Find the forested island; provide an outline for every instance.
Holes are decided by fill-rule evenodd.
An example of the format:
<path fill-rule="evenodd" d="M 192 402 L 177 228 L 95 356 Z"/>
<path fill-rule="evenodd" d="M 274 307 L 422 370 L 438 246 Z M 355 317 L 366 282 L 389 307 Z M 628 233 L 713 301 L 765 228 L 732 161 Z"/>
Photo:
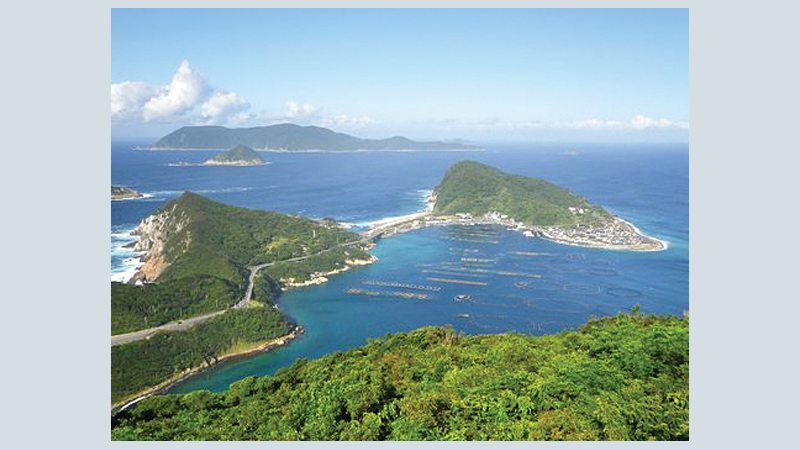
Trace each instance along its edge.
<path fill-rule="evenodd" d="M 144 195 L 141 193 L 129 188 L 120 186 L 115 186 L 111 185 L 111 200 L 118 200 L 138 198 L 142 198 Z"/>
<path fill-rule="evenodd" d="M 248 146 L 238 145 L 229 150 L 218 154 L 203 163 L 203 165 L 212 166 L 220 165 L 225 166 L 244 166 L 263 165 L 267 163 L 258 153 Z"/>
<path fill-rule="evenodd" d="M 111 332 L 113 336 L 147 329 L 213 312 L 221 313 L 199 324 L 176 331 L 160 332 L 149 338 L 122 344 L 112 346 L 112 404 L 117 404 L 203 363 L 209 364 L 228 353 L 259 347 L 297 330 L 272 305 L 281 288 L 325 280 L 325 276 L 343 271 L 354 265 L 368 264 L 377 260 L 366 252 L 372 244 L 359 235 L 348 231 L 331 221 L 319 221 L 266 211 L 258 211 L 224 205 L 187 191 L 145 219 L 133 232 L 138 238 L 133 250 L 146 252 L 143 265 L 128 284 L 111 282 Z"/>
<path fill-rule="evenodd" d="M 365 150 L 479 150 L 477 146 L 460 142 L 419 142 L 400 136 L 384 139 L 363 139 L 316 126 L 301 126 L 287 123 L 268 126 L 245 128 L 228 128 L 220 126 L 185 126 L 159 139 L 150 149 L 226 149 L 241 145 L 256 149 L 290 151 L 324 150 L 330 151 Z"/>
<path fill-rule="evenodd" d="M 373 340 L 364 346 L 330 354 L 312 361 L 302 359 L 270 376 L 244 378 L 222 394 L 206 391 L 150 397 L 112 418 L 112 440 L 689 440 L 689 319 L 670 316 L 641 315 L 636 307 L 632 313 L 591 320 L 576 331 L 566 331 L 553 336 L 532 337 L 513 333 L 467 336 L 446 328 L 430 327 Z"/>
<path fill-rule="evenodd" d="M 569 190 L 541 179 L 509 174 L 487 165 L 472 161 L 462 161 L 451 166 L 431 195 L 429 212 L 410 215 L 407 219 L 384 225 L 372 233 L 390 234 L 432 225 L 467 224 L 498 224 L 524 233 L 529 236 L 537 236 L 563 244 L 599 248 L 649 251 L 666 249 L 665 244 L 659 240 L 643 235 L 635 226 L 605 211 L 601 206 L 593 205 L 585 198 Z"/>

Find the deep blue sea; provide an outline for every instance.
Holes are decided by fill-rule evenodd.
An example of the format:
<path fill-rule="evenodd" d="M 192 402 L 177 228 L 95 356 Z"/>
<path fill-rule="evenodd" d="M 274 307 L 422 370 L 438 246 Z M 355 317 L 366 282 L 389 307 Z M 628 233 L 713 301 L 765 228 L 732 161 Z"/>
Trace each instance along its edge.
<path fill-rule="evenodd" d="M 660 252 L 635 252 L 589 249 L 560 245 L 493 226 L 471 227 L 434 227 L 383 239 L 372 252 L 381 261 L 334 276 L 326 284 L 283 292 L 277 306 L 307 332 L 286 346 L 270 352 L 222 363 L 174 387 L 170 392 L 186 392 L 197 389 L 226 390 L 230 383 L 247 376 L 271 374 L 299 358 L 311 358 L 365 344 L 367 339 L 430 325 L 451 325 L 457 330 L 472 334 L 512 331 L 539 335 L 574 328 L 586 322 L 589 317 L 614 314 L 640 304 L 644 312 L 681 315 L 689 306 L 689 145 L 487 144 L 483 152 L 411 152 L 263 153 L 269 165 L 249 167 L 212 167 L 176 164 L 201 162 L 218 152 L 143 151 L 132 148 L 149 142 L 112 142 L 111 182 L 144 192 L 149 198 L 111 202 L 111 278 L 124 279 L 136 266 L 135 256 L 121 246 L 133 240 L 127 233 L 163 203 L 189 190 L 226 204 L 322 218 L 327 217 L 362 226 L 378 220 L 423 210 L 426 195 L 434 188 L 450 165 L 464 159 L 477 160 L 508 172 L 542 178 L 568 188 L 634 224 L 644 233 L 668 242 L 668 249 Z M 372 281 L 441 287 L 424 300 L 347 294 L 348 289 L 421 292 L 368 284 Z M 445 283 L 428 278 L 471 280 L 480 284 Z"/>

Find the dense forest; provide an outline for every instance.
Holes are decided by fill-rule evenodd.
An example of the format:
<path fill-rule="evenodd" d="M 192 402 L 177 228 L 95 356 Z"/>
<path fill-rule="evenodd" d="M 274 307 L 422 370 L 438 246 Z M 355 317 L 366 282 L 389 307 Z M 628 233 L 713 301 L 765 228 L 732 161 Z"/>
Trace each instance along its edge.
<path fill-rule="evenodd" d="M 242 346 L 263 342 L 288 334 L 293 327 L 279 311 L 271 306 L 265 306 L 232 310 L 183 331 L 167 332 L 160 332 L 147 339 L 111 347 L 111 397 L 112 403 L 120 402 L 143 390 L 157 385 L 184 370 L 210 363 L 225 353 Z"/>
<path fill-rule="evenodd" d="M 593 319 L 575 331 L 537 337 L 511 333 L 467 336 L 447 328 L 429 327 L 407 333 L 397 333 L 344 352 L 336 352 L 314 361 L 300 360 L 272 376 L 249 377 L 231 385 L 230 390 L 222 393 L 199 391 L 184 395 L 153 396 L 112 418 L 112 440 L 576 440 L 688 440 L 689 434 L 689 318 L 633 314 Z"/>
<path fill-rule="evenodd" d="M 176 319 L 196 316 L 224 309 L 234 305 L 245 293 L 243 289 L 227 280 L 205 275 L 196 275 L 168 281 L 140 286 L 115 282 L 111 282 L 111 335 L 121 334 L 162 325 Z"/>
<path fill-rule="evenodd" d="M 491 212 L 498 212 L 509 216 L 528 225 L 539 226 L 570 225 L 582 224 L 587 225 L 597 225 L 612 217 L 601 207 L 592 205 L 584 198 L 577 195 L 566 189 L 540 179 L 508 174 L 489 166 L 471 161 L 462 161 L 450 167 L 439 185 L 435 188 L 436 202 L 434 213 L 440 215 L 452 215 L 458 213 L 468 213 L 478 216 Z M 569 207 L 585 210 L 583 215 L 570 212 Z"/>

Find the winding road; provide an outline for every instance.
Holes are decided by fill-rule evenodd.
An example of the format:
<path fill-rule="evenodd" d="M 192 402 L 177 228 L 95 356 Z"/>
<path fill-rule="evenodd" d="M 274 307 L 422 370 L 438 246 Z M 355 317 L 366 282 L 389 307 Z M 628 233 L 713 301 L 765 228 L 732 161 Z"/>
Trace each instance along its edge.
<path fill-rule="evenodd" d="M 224 313 L 227 309 L 211 313 L 186 319 L 182 319 L 160 326 L 124 334 L 114 335 L 111 336 L 111 347 L 124 344 L 147 338 L 160 331 L 176 331 L 188 329 L 192 326 Z M 374 235 L 368 232 L 364 232 L 361 239 L 336 245 L 321 251 L 314 254 L 277 261 L 248 267 L 250 271 L 248 287 L 245 294 L 241 300 L 229 309 L 240 309 L 249 307 L 249 301 L 251 298 L 254 285 L 255 277 L 259 270 L 277 263 L 286 262 L 293 262 L 303 260 L 315 256 L 331 250 L 337 247 L 344 247 L 366 242 L 372 240 Z"/>

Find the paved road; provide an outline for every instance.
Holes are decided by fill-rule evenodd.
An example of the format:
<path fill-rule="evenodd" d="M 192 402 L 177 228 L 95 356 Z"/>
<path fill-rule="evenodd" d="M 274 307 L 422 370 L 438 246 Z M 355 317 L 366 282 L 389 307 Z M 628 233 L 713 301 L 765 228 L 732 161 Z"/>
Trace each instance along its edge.
<path fill-rule="evenodd" d="M 221 314 L 225 312 L 225 309 L 204 315 L 186 319 L 152 328 L 129 333 L 111 336 L 111 346 L 123 344 L 146 338 L 154 334 L 159 331 L 175 331 L 187 329 L 193 325 L 200 323 L 213 317 Z"/>
<path fill-rule="evenodd" d="M 156 327 L 125 334 L 115 335 L 111 336 L 111 346 L 119 345 L 147 338 L 159 331 L 174 331 L 187 329 L 193 325 L 200 323 L 225 312 L 227 310 L 222 310 L 211 313 L 186 319 Z M 230 309 L 239 309 L 248 307 L 254 285 L 255 277 L 258 271 L 279 262 L 293 262 L 303 260 L 331 250 L 335 246 L 314 254 L 300 257 L 296 257 L 249 267 L 250 273 L 248 286 L 245 294 L 241 300 Z M 369 241 L 373 236 L 367 235 L 361 239 L 355 241 L 339 244 L 336 246 L 348 246 Z"/>

